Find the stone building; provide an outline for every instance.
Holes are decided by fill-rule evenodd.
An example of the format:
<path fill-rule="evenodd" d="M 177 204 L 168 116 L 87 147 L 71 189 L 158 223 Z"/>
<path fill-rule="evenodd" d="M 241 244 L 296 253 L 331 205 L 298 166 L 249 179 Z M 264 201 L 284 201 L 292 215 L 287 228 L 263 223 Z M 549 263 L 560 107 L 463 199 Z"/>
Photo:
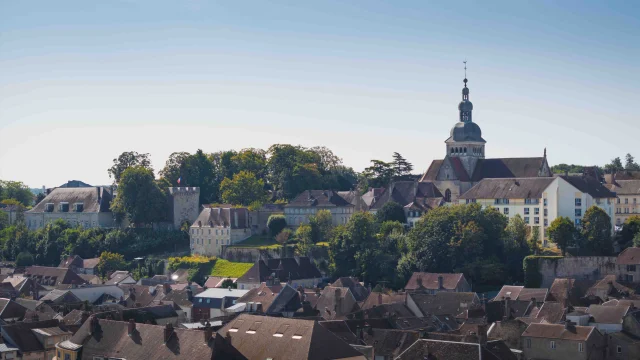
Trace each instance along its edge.
<path fill-rule="evenodd" d="M 544 177 L 551 177 L 552 173 L 547 162 L 546 149 L 543 157 L 521 158 L 501 158 L 489 159 L 485 158 L 485 142 L 480 127 L 472 119 L 473 104 L 469 101 L 469 90 L 466 77 L 462 94 L 462 100 L 458 106 L 459 114 L 459 120 L 451 129 L 449 138 L 445 141 L 446 149 L 445 158 L 441 160 L 434 160 L 420 181 L 434 183 L 443 195 L 445 202 L 457 202 L 458 197 L 482 179 L 489 178 Z"/>
<path fill-rule="evenodd" d="M 369 208 L 369 211 L 375 214 L 379 210 L 388 202 L 394 202 L 403 206 L 408 226 L 413 227 L 420 217 L 427 212 L 444 204 L 444 199 L 442 194 L 434 184 L 430 182 L 406 181 L 396 181 L 391 183 L 387 189 L 382 189 L 383 191 L 372 203 Z"/>
<path fill-rule="evenodd" d="M 222 245 L 231 245 L 246 239 L 252 235 L 251 228 L 249 221 L 249 210 L 246 208 L 236 208 L 229 206 L 223 206 L 219 207 L 205 207 L 190 228 L 191 252 L 195 254 L 214 256 L 220 255 L 222 250 Z"/>
<path fill-rule="evenodd" d="M 169 197 L 169 219 L 174 229 L 180 229 L 183 223 L 187 222 L 191 225 L 198 217 L 200 210 L 199 203 L 200 187 L 168 187 Z"/>
<path fill-rule="evenodd" d="M 592 360 L 604 359 L 606 340 L 602 334 L 593 326 L 580 326 L 568 324 L 531 323 L 527 328 L 522 335 L 522 339 L 524 354 L 526 359 L 544 359 L 555 360 L 576 359 Z"/>
<path fill-rule="evenodd" d="M 363 211 L 368 208 L 357 192 L 353 191 L 313 190 L 308 190 L 303 192 L 285 206 L 284 211 L 287 225 L 291 227 L 296 227 L 309 222 L 309 217 L 316 214 L 320 210 L 328 210 L 331 212 L 334 226 L 346 224 L 353 214 L 357 211 Z"/>
<path fill-rule="evenodd" d="M 615 206 L 614 220 L 616 225 L 622 225 L 626 219 L 632 216 L 640 216 L 640 172 L 625 172 L 605 175 L 606 187 L 617 194 Z"/>

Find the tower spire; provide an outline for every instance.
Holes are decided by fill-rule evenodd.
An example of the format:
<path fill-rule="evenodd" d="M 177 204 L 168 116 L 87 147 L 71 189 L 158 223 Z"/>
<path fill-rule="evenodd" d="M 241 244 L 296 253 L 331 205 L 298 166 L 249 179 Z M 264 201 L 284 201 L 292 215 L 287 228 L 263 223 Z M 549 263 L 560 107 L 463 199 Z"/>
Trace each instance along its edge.
<path fill-rule="evenodd" d="M 467 75 L 466 70 L 467 72 L 467 65 L 466 67 L 467 62 L 466 58 L 463 62 L 464 64 L 465 77 L 464 75 L 465 81 L 467 77 Z M 466 81 L 465 82 L 465 88 L 466 86 Z"/>

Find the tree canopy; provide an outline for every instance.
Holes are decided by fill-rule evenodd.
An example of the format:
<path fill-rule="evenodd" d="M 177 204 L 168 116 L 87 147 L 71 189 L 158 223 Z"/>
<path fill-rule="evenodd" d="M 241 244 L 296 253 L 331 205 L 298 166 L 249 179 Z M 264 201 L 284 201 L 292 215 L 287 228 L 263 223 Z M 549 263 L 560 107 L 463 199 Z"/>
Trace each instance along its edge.
<path fill-rule="evenodd" d="M 396 221 L 402 224 L 407 222 L 405 213 L 403 207 L 399 204 L 393 201 L 389 201 L 382 206 L 376 213 L 376 218 L 379 223 L 382 223 L 388 221 Z"/>
<path fill-rule="evenodd" d="M 119 216 L 126 216 L 134 226 L 150 224 L 166 220 L 166 195 L 156 182 L 152 170 L 143 166 L 134 166 L 126 169 L 121 175 L 117 195 L 111 206 L 112 211 Z"/>
<path fill-rule="evenodd" d="M 19 181 L 8 181 L 0 180 L 0 201 L 3 201 L 12 199 L 20 203 L 26 207 L 30 206 L 34 204 L 34 195 L 31 191 L 29 187 L 23 183 Z"/>
<path fill-rule="evenodd" d="M 573 245 L 575 241 L 576 230 L 574 225 L 572 221 L 567 217 L 557 217 L 549 226 L 547 230 L 549 236 L 549 240 L 557 245 L 561 249 L 563 257 L 565 255 L 567 247 Z"/>
<path fill-rule="evenodd" d="M 140 154 L 134 151 L 124 152 L 117 158 L 113 159 L 113 164 L 108 170 L 110 178 L 113 178 L 115 184 L 119 184 L 122 175 L 126 169 L 131 167 L 138 166 L 151 170 L 153 170 L 151 167 L 150 156 L 148 153 Z"/>
<path fill-rule="evenodd" d="M 611 219 L 607 213 L 602 209 L 594 205 L 589 208 L 585 213 L 582 220 L 581 234 L 586 248 L 594 254 L 602 256 L 609 255 L 613 252 L 613 246 L 611 237 L 612 231 Z"/>
<path fill-rule="evenodd" d="M 243 205 L 247 206 L 255 201 L 266 201 L 266 196 L 264 188 L 264 181 L 261 179 L 257 179 L 254 173 L 243 170 L 233 176 L 233 179 L 225 178 L 220 185 L 220 190 L 222 194 L 222 199 L 225 203 Z"/>

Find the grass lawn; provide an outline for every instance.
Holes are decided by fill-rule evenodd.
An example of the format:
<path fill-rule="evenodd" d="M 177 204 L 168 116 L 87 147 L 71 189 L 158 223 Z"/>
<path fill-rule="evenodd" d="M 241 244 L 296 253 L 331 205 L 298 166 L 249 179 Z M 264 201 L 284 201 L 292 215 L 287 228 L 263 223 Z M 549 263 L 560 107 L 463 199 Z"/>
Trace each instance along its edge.
<path fill-rule="evenodd" d="M 319 242 L 314 245 L 319 246 L 323 246 L 328 247 L 329 245 L 329 243 L 327 242 Z"/>
<path fill-rule="evenodd" d="M 238 278 L 245 274 L 254 264 L 253 263 L 249 263 L 231 262 L 227 260 L 223 259 L 218 259 L 215 264 L 211 272 L 212 276 Z"/>

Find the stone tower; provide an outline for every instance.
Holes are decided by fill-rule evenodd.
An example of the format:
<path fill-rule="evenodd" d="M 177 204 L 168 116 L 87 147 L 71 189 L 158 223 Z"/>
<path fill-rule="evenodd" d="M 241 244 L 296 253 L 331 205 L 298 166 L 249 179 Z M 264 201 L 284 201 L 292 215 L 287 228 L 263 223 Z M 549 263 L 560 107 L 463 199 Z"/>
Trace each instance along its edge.
<path fill-rule="evenodd" d="M 174 229 L 180 229 L 181 225 L 184 221 L 188 221 L 191 225 L 196 220 L 200 212 L 199 200 L 200 188 L 198 187 L 169 187 L 169 197 L 170 221 L 173 225 Z"/>
<path fill-rule="evenodd" d="M 468 81 L 465 76 L 464 83 L 464 87 L 462 90 L 462 100 L 459 104 L 458 108 L 459 112 L 459 122 L 454 125 L 450 132 L 450 137 L 445 141 L 446 145 L 446 157 L 454 158 L 458 158 L 464 167 L 469 177 L 472 177 L 477 163 L 478 159 L 483 159 L 485 155 L 485 145 L 486 141 L 482 138 L 482 133 L 480 127 L 472 121 L 473 104 L 469 100 L 469 88 L 466 86 Z"/>

